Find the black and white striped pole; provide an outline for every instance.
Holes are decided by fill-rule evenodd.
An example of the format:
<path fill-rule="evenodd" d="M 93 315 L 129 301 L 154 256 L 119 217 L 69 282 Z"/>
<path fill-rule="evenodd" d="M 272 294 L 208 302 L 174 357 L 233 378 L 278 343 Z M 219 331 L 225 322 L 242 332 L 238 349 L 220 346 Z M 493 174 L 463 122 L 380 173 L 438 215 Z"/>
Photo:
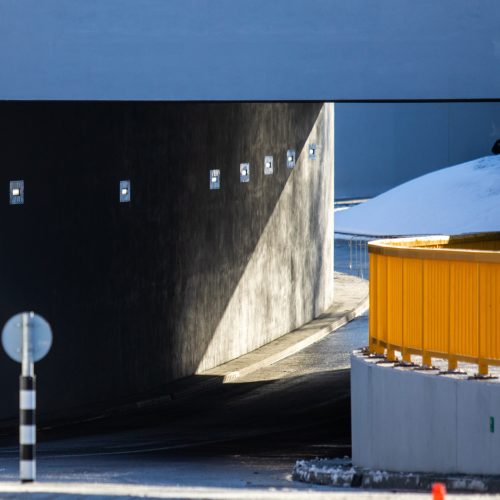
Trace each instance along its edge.
<path fill-rule="evenodd" d="M 19 441 L 20 445 L 20 482 L 33 482 L 36 478 L 36 423 L 35 419 L 36 405 L 36 392 L 34 368 L 34 363 L 44 357 L 50 349 L 52 341 L 52 333 L 49 324 L 41 317 L 31 312 L 24 312 L 13 317 L 5 324 L 2 334 L 2 343 L 7 354 L 14 360 L 22 363 L 22 373 L 20 379 L 20 396 L 19 400 L 20 416 Z"/>
<path fill-rule="evenodd" d="M 22 313 L 22 374 L 20 380 L 20 424 L 19 433 L 20 455 L 20 481 L 25 482 L 34 481 L 36 477 L 36 424 L 35 420 L 36 400 L 34 368 L 33 354 L 31 338 L 32 332 L 30 328 L 28 313 Z"/>

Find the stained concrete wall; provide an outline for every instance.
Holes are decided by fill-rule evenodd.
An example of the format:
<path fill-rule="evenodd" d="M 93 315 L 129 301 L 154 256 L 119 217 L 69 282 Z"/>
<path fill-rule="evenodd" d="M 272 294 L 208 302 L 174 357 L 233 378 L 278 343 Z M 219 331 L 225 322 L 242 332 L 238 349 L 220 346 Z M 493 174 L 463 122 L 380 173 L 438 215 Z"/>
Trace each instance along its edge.
<path fill-rule="evenodd" d="M 333 105 L 320 103 L 256 104 L 41 102 L 1 102 L 0 107 L 0 182 L 4 195 L 0 202 L 0 324 L 21 310 L 36 310 L 52 324 L 55 338 L 51 353 L 37 365 L 40 414 L 64 413 L 71 408 L 89 409 L 96 402 L 110 406 L 119 400 L 136 398 L 174 379 L 209 368 L 254 349 L 311 319 L 331 304 L 333 292 Z M 16 415 L 19 366 L 3 355 L 0 364 L 0 418 Z M 8 197 L 9 179 L 25 181 L 25 205 L 10 207 Z M 119 203 L 119 180 L 131 179 L 131 204 Z M 221 169 L 221 190 L 209 190 L 209 169 Z M 286 148 L 296 148 L 299 158 L 295 170 L 285 168 Z M 239 163 L 251 163 L 251 182 L 239 183 Z M 264 155 L 274 155 L 274 175 L 263 176 Z M 307 143 L 315 142 L 321 146 L 318 160 L 308 160 Z"/>
<path fill-rule="evenodd" d="M 336 199 L 348 199 L 375 196 L 395 186 L 429 172 L 491 154 L 491 147 L 500 136 L 500 103 L 484 103 L 464 102 L 460 103 L 390 103 L 352 104 L 342 103 L 336 104 L 336 115 L 335 140 L 337 145 L 336 164 Z"/>
<path fill-rule="evenodd" d="M 500 434 L 498 430 L 500 415 L 500 383 L 496 381 L 482 381 L 438 375 L 436 371 L 425 372 L 404 368 L 394 368 L 389 364 L 377 364 L 356 352 L 351 357 L 352 456 L 354 464 L 371 469 L 410 472 L 497 474 L 500 466 Z M 494 417 L 496 425 L 494 432 L 490 431 L 490 417 Z"/>

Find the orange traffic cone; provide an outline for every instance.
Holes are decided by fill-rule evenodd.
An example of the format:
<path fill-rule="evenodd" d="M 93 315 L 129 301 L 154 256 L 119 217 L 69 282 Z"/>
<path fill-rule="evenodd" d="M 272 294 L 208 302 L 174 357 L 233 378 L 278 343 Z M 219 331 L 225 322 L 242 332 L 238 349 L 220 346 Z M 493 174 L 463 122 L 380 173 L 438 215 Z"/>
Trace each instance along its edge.
<path fill-rule="evenodd" d="M 446 488 L 445 484 L 441 483 L 434 483 L 432 486 L 432 494 L 433 500 L 445 500 L 446 492 Z"/>

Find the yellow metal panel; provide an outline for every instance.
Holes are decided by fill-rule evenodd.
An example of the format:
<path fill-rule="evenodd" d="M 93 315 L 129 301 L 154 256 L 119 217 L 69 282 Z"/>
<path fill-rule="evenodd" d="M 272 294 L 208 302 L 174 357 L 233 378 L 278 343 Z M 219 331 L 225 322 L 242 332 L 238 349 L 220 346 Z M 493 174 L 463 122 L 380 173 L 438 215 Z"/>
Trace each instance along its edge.
<path fill-rule="evenodd" d="M 400 257 L 387 257 L 387 316 L 388 324 L 387 329 L 388 343 L 393 345 L 402 347 L 403 339 L 402 335 L 403 323 L 403 302 L 402 298 L 403 286 L 403 259 Z"/>
<path fill-rule="evenodd" d="M 449 319 L 450 312 L 449 305 L 449 281 L 450 277 L 449 268 L 449 262 L 438 260 L 423 260 L 423 267 L 424 272 L 423 283 L 423 323 L 424 351 L 430 351 L 442 353 L 448 353 Z"/>
<path fill-rule="evenodd" d="M 423 264 L 421 260 L 417 259 L 404 259 L 403 266 L 403 340 L 405 347 L 413 349 L 422 349 L 423 315 L 423 305 L 422 300 L 423 292 L 422 288 L 423 280 Z"/>
<path fill-rule="evenodd" d="M 371 350 L 372 348 L 371 342 L 373 338 L 377 338 L 377 267 L 377 263 L 378 255 L 370 253 L 369 256 L 369 277 L 370 275 L 369 284 L 369 332 L 370 342 L 369 346 Z"/>
<path fill-rule="evenodd" d="M 500 359 L 500 265 L 496 264 L 481 263 L 479 274 L 479 355 L 481 358 Z"/>
<path fill-rule="evenodd" d="M 387 342 L 387 263 L 388 257 L 382 255 L 378 255 L 376 268 L 377 270 L 377 282 L 376 286 L 377 302 L 377 335 L 378 339 Z"/>
<path fill-rule="evenodd" d="M 456 356 L 461 356 L 478 357 L 479 330 L 478 325 L 478 298 L 479 294 L 478 275 L 478 263 L 462 262 L 450 262 L 450 344 L 449 351 Z"/>

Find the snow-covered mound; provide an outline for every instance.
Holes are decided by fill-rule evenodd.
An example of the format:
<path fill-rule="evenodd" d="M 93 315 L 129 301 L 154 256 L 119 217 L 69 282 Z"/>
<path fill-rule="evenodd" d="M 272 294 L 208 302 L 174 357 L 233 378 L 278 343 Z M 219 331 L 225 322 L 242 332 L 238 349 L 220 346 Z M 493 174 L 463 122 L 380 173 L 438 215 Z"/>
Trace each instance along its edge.
<path fill-rule="evenodd" d="M 362 204 L 335 214 L 335 232 L 371 236 L 455 234 L 500 230 L 500 155 L 485 157 L 430 173 L 396 187 Z"/>

